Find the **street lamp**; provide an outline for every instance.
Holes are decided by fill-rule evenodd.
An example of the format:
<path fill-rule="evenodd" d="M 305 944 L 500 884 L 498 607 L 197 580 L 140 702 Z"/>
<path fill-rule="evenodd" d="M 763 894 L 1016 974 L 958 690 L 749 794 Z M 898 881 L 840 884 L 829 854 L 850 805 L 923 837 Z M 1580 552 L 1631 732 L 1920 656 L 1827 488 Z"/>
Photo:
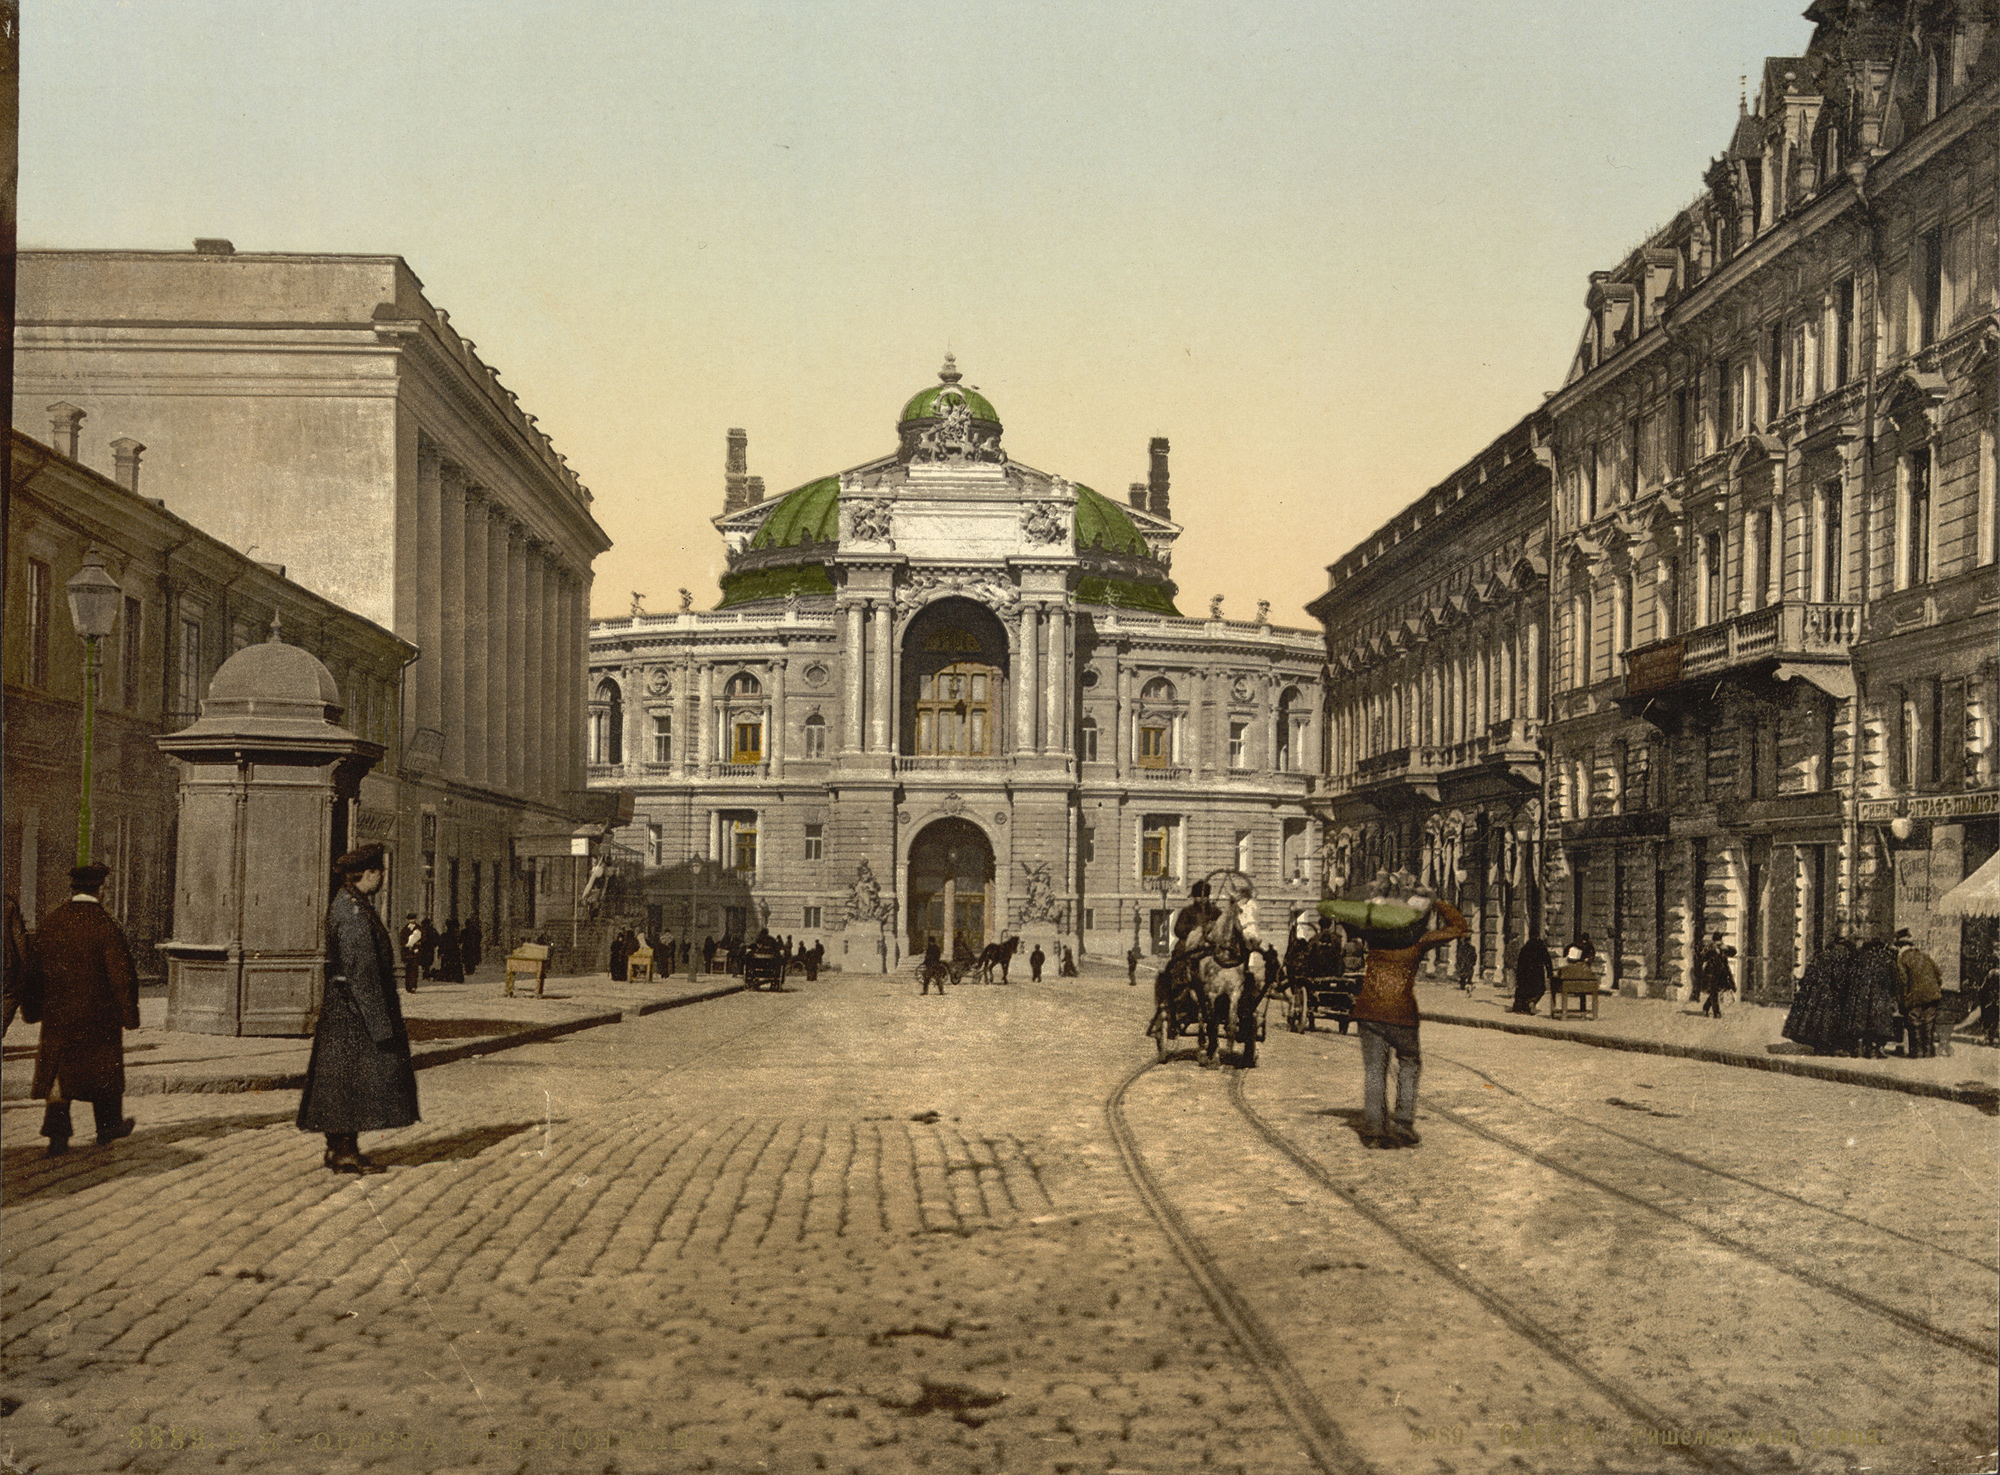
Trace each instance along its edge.
<path fill-rule="evenodd" d="M 77 865 L 91 864 L 92 838 L 91 796 L 96 686 L 101 665 L 99 641 L 113 631 L 122 606 L 122 589 L 104 568 L 101 554 L 94 547 L 86 553 L 81 570 L 65 584 L 74 628 L 87 645 L 84 679 L 84 727 L 81 794 L 78 820 Z"/>

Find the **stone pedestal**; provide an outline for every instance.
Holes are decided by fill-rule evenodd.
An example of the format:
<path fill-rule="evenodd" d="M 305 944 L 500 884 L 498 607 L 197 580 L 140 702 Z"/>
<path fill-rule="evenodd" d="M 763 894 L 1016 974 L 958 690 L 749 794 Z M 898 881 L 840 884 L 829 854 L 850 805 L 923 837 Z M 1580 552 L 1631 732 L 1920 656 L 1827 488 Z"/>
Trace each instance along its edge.
<path fill-rule="evenodd" d="M 168 960 L 168 1029 L 224 1035 L 294 1036 L 312 1033 L 323 985 L 325 915 L 331 892 L 331 859 L 349 847 L 348 814 L 362 778 L 382 756 L 383 749 L 342 728 L 339 689 L 323 665 L 307 652 L 279 641 L 240 650 L 217 671 L 198 722 L 156 742 L 181 763 L 173 939 L 160 945 Z"/>

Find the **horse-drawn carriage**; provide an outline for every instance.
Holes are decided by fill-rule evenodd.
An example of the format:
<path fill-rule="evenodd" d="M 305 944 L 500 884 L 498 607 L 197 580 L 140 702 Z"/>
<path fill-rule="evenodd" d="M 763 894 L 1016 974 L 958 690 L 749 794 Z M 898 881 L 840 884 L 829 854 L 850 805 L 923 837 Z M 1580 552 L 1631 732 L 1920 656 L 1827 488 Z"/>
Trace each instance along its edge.
<path fill-rule="evenodd" d="M 1362 982 L 1362 971 L 1353 964 L 1366 958 L 1349 960 L 1341 944 L 1326 929 L 1309 940 L 1295 943 L 1288 951 L 1286 963 L 1286 1023 L 1294 1034 L 1314 1030 L 1319 1019 L 1333 1020 L 1343 1034 L 1349 1030 L 1354 1002 Z"/>
<path fill-rule="evenodd" d="M 1197 1035 L 1203 1065 L 1218 1064 L 1224 1034 L 1234 1047 L 1240 1067 L 1254 1067 L 1256 1044 L 1265 1037 L 1265 1015 L 1268 999 L 1260 978 L 1263 968 L 1243 930 L 1246 908 L 1254 916 L 1254 890 L 1248 876 L 1234 870 L 1213 871 L 1206 879 L 1207 896 L 1192 899 L 1177 927 L 1179 948 L 1156 979 L 1156 1009 L 1146 1032 L 1155 1039 L 1157 1059 L 1166 1061 L 1177 1038 Z"/>

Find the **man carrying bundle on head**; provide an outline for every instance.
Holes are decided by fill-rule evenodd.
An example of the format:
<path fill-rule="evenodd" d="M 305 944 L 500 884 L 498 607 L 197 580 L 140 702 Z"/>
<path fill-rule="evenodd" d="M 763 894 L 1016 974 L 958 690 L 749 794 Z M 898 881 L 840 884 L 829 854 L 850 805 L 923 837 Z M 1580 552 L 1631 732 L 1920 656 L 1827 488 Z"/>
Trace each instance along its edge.
<path fill-rule="evenodd" d="M 1370 1148 L 1414 1147 L 1421 1141 L 1413 1125 L 1421 1063 L 1414 981 L 1423 953 L 1470 935 L 1466 921 L 1454 907 L 1435 899 L 1428 886 L 1406 871 L 1377 876 L 1367 902 L 1322 902 L 1319 909 L 1364 938 L 1369 948 L 1362 984 L 1353 1008 L 1362 1047 L 1365 1074 L 1363 1143 Z M 1387 1110 L 1387 1071 L 1392 1052 L 1399 1068 L 1393 1121 Z"/>

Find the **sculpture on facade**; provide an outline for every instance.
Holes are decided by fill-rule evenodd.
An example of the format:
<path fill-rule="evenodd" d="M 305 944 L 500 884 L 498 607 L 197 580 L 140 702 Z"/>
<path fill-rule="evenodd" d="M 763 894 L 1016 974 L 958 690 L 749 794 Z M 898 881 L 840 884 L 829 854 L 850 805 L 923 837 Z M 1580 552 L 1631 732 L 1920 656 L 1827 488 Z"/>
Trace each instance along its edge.
<path fill-rule="evenodd" d="M 1062 542 L 1067 531 L 1063 504 L 1051 502 L 1034 502 L 1022 507 L 1022 528 L 1029 542 L 1040 544 L 1052 544 Z"/>
<path fill-rule="evenodd" d="M 636 619 L 645 613 L 643 607 L 644 593 L 640 591 L 632 591 L 631 598 L 630 616 Z"/>
<path fill-rule="evenodd" d="M 1223 618 L 1222 613 L 1223 595 L 1217 594 L 1211 598 L 1209 609 L 1209 619 L 1214 620 L 1219 620 Z"/>
<path fill-rule="evenodd" d="M 1023 924 L 1052 922 L 1056 919 L 1057 903 L 1052 880 L 1050 862 L 1022 862 L 1026 883 L 1025 894 L 1020 909 L 1020 919 Z"/>
<path fill-rule="evenodd" d="M 855 880 L 850 884 L 846 908 L 847 919 L 850 923 L 863 922 L 887 923 L 893 920 L 895 910 L 893 898 L 885 896 L 869 862 L 864 858 L 857 864 Z"/>
<path fill-rule="evenodd" d="M 889 540 L 892 527 L 892 503 L 887 499 L 873 499 L 851 503 L 850 524 L 852 537 L 859 542 L 885 542 Z"/>
<path fill-rule="evenodd" d="M 693 598 L 691 591 L 684 587 L 678 590 L 680 612 L 688 612 L 692 610 Z"/>

